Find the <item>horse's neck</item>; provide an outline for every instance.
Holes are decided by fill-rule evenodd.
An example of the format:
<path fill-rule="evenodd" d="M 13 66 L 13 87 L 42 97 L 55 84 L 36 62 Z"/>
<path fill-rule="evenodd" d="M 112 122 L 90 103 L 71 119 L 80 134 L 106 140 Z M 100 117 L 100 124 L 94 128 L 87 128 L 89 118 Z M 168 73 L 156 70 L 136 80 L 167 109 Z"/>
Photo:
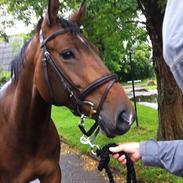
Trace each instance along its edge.
<path fill-rule="evenodd" d="M 34 82 L 35 66 L 34 55 L 36 54 L 32 51 L 32 55 L 30 55 L 26 58 L 17 83 L 15 87 L 14 87 L 12 103 L 11 106 L 12 106 L 11 111 L 13 119 L 16 124 L 18 128 L 31 131 L 32 130 L 36 130 L 33 128 L 37 127 L 47 125 L 49 124 L 51 112 L 51 106 L 46 103 L 42 98 L 39 93 Z M 36 46 L 32 44 L 33 49 L 36 50 Z M 32 49 L 30 47 L 29 45 L 28 49 Z"/>

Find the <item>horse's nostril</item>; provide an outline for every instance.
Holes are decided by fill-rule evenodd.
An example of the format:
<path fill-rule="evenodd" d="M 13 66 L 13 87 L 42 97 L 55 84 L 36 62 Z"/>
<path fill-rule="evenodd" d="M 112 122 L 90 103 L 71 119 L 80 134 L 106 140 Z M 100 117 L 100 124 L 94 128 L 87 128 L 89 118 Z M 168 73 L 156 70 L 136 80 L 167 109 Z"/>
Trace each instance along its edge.
<path fill-rule="evenodd" d="M 134 114 L 129 112 L 125 110 L 121 111 L 118 117 L 118 123 L 127 123 L 128 125 L 132 125 L 131 124 L 134 120 Z"/>
<path fill-rule="evenodd" d="M 124 120 L 124 122 L 129 120 L 128 119 L 127 112 L 125 110 L 121 112 L 120 113 L 118 117 L 118 121 L 123 122 Z"/>

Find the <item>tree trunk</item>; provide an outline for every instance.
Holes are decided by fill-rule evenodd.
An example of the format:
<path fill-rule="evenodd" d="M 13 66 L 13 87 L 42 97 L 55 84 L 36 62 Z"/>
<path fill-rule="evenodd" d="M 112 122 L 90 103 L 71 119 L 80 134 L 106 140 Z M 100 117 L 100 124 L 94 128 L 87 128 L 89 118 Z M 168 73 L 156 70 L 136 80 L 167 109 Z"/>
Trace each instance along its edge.
<path fill-rule="evenodd" d="M 166 64 L 163 58 L 162 41 L 162 24 L 164 15 L 163 14 L 157 3 L 157 0 L 137 0 L 138 3 L 147 20 L 147 30 L 149 35 L 152 42 L 153 54 L 153 61 L 156 75 L 157 79 L 158 99 L 158 111 L 159 121 L 158 132 L 157 136 L 159 140 L 163 140 L 182 139 L 183 137 L 183 98 L 182 91 L 179 89 L 169 68 Z"/>

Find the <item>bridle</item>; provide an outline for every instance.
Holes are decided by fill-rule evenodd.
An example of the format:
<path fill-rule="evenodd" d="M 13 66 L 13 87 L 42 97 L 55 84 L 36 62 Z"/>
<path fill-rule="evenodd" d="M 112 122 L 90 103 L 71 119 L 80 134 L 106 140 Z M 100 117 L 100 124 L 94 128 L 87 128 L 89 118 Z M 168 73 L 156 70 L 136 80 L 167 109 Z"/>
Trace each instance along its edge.
<path fill-rule="evenodd" d="M 101 171 L 104 167 L 105 168 L 108 176 L 111 183 L 114 182 L 112 174 L 108 166 L 109 160 L 109 147 L 114 145 L 113 144 L 109 144 L 105 146 L 101 149 L 93 143 L 99 131 L 99 124 L 101 120 L 100 112 L 105 101 L 108 95 L 110 90 L 115 82 L 119 81 L 115 74 L 107 74 L 92 82 L 81 91 L 74 85 L 72 81 L 68 78 L 60 67 L 56 64 L 47 48 L 46 44 L 51 40 L 60 35 L 70 32 L 76 34 L 80 33 L 78 26 L 75 25 L 68 21 L 62 19 L 63 23 L 67 23 L 66 28 L 63 24 L 61 25 L 65 28 L 52 34 L 45 39 L 44 38 L 42 31 L 40 31 L 40 42 L 43 53 L 42 60 L 43 69 L 44 73 L 44 79 L 46 83 L 50 99 L 51 99 L 51 104 L 54 104 L 56 102 L 53 94 L 53 90 L 48 76 L 48 65 L 56 73 L 60 80 L 63 84 L 65 90 L 69 95 L 70 100 L 73 100 L 75 104 L 75 107 L 73 112 L 81 117 L 79 125 L 80 129 L 84 135 L 80 139 L 81 143 L 88 145 L 92 148 L 91 152 L 95 155 L 100 156 L 101 159 L 97 168 Z M 96 107 L 94 103 L 85 99 L 88 95 L 97 89 L 101 86 L 108 83 L 101 98 L 97 107 Z M 136 183 L 136 176 L 132 161 L 128 157 L 127 172 L 127 182 L 131 182 L 131 180 Z M 94 118 L 96 122 L 92 126 L 88 131 L 85 130 L 84 125 L 85 120 L 87 117 Z M 90 109 L 89 116 L 82 113 L 80 109 L 83 105 L 89 105 Z"/>
<path fill-rule="evenodd" d="M 51 105 L 56 103 L 53 92 L 52 86 L 49 79 L 48 72 L 48 66 L 56 73 L 62 83 L 64 87 L 65 92 L 69 93 L 69 98 L 75 103 L 73 113 L 80 116 L 81 118 L 79 126 L 80 129 L 85 136 L 90 137 L 95 131 L 95 137 L 99 130 L 99 123 L 101 119 L 100 114 L 100 112 L 110 90 L 115 82 L 119 81 L 118 80 L 117 76 L 114 74 L 107 74 L 94 81 L 87 86 L 81 91 L 74 85 L 72 81 L 68 78 L 60 67 L 56 64 L 47 48 L 47 43 L 56 37 L 60 35 L 62 35 L 69 32 L 75 34 L 80 34 L 80 30 L 78 26 L 71 22 L 64 19 L 60 19 L 63 29 L 60 30 L 51 34 L 51 35 L 46 38 L 45 39 L 41 30 L 40 33 L 40 43 L 42 50 L 42 62 L 44 75 L 44 79 L 47 87 L 49 96 L 51 101 Z M 101 86 L 108 83 L 102 96 L 97 107 L 96 107 L 94 103 L 85 99 L 86 97 Z M 87 117 L 96 119 L 95 120 L 95 122 L 89 130 L 87 132 L 84 126 L 84 122 Z M 85 107 L 86 106 L 90 106 L 89 115 L 83 114 L 82 110 L 81 112 L 81 107 Z"/>

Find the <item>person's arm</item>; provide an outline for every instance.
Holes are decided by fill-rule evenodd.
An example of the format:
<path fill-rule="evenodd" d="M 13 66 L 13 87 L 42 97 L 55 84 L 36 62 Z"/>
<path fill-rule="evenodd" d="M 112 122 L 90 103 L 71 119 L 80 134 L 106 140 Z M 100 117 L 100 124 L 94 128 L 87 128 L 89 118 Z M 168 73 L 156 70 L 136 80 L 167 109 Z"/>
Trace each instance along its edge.
<path fill-rule="evenodd" d="M 183 176 L 183 140 L 165 141 L 160 141 L 148 140 L 150 141 L 142 142 L 140 144 L 140 152 L 141 158 L 144 164 L 144 165 L 153 166 L 157 166 L 165 169 L 174 174 L 178 176 Z"/>
<path fill-rule="evenodd" d="M 126 164 L 126 159 L 124 155 L 120 156 L 119 156 L 118 152 L 123 151 L 125 151 L 130 157 L 134 162 L 139 160 L 141 159 L 144 164 L 144 165 L 161 167 L 174 174 L 178 176 L 183 176 L 183 142 L 182 140 L 168 141 L 160 141 L 148 140 L 150 141 L 146 141 L 138 143 L 130 143 L 120 144 L 119 146 L 112 148 L 110 148 L 110 151 L 114 153 L 113 157 L 119 160 L 122 164 Z"/>

